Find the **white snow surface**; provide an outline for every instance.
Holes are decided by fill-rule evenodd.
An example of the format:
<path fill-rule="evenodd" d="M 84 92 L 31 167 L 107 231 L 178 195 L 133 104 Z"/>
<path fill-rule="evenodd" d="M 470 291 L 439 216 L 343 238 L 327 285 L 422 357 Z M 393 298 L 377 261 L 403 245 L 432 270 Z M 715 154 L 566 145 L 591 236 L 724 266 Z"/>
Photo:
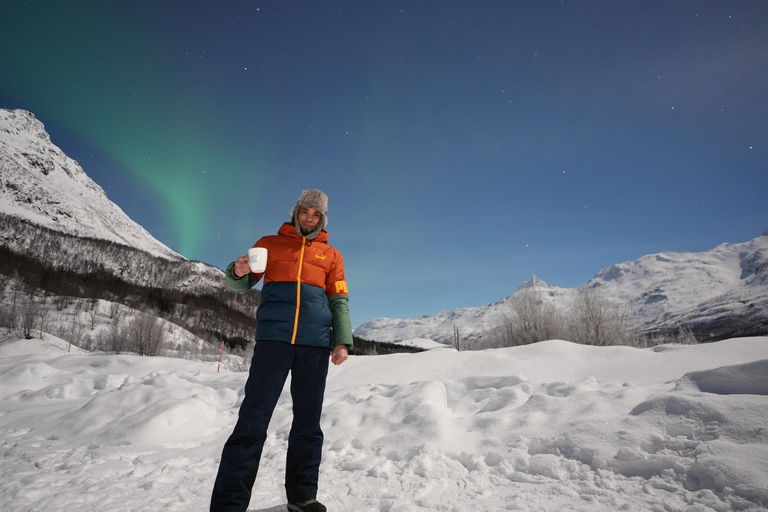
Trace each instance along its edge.
<path fill-rule="evenodd" d="M 322 424 L 325 438 L 319 497 L 331 511 L 617 511 L 700 511 L 767 510 L 768 493 L 768 337 L 729 340 L 703 345 L 666 345 L 647 349 L 581 346 L 556 339 L 527 346 L 463 353 L 448 348 L 415 354 L 355 356 L 341 366 L 330 369 Z M 46 335 L 42 341 L 0 336 L 0 511 L 206 511 L 221 448 L 235 423 L 246 374 L 217 370 L 216 363 L 157 357 L 70 352 L 62 340 Z M 274 413 L 249 511 L 270 512 L 285 511 L 283 480 L 286 444 L 291 418 L 291 400 L 285 390 Z"/>
<path fill-rule="evenodd" d="M 166 259 L 177 260 L 187 260 L 183 256 L 161 243 L 142 227 L 129 218 L 116 204 L 109 200 L 103 189 L 87 176 L 80 165 L 52 143 L 42 123 L 30 112 L 19 109 L 14 110 L 0 109 L 0 208 L 0 212 L 22 218 L 54 230 L 81 237 L 88 237 L 110 241 L 136 248 Z"/>

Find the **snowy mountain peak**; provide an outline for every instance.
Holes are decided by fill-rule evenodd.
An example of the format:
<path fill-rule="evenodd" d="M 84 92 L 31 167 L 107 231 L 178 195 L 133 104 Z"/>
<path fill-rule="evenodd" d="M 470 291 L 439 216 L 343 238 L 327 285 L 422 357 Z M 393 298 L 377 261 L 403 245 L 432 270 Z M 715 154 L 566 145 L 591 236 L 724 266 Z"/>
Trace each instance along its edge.
<path fill-rule="evenodd" d="M 81 237 L 88 237 L 110 241 L 136 248 L 166 259 L 181 260 L 185 258 L 155 239 L 143 228 L 130 219 L 120 208 L 109 200 L 103 189 L 89 178 L 78 163 L 64 154 L 62 150 L 53 144 L 41 121 L 28 111 L 0 109 L 0 213 L 16 216 L 57 231 Z"/>
<path fill-rule="evenodd" d="M 545 281 L 539 278 L 535 275 L 531 275 L 531 280 L 523 282 L 518 288 L 518 290 L 531 289 L 545 288 L 549 286 Z"/>
<path fill-rule="evenodd" d="M 764 237 L 768 237 L 768 228 L 767 228 L 762 232 L 761 236 Z"/>
<path fill-rule="evenodd" d="M 425 316 L 408 320 L 394 319 L 377 319 L 364 323 L 354 331 L 357 336 L 378 341 L 397 342 L 411 338 L 431 339 L 446 344 L 452 344 L 458 330 L 463 338 L 482 336 L 485 330 L 509 321 L 514 298 L 532 290 L 559 310 L 567 310 L 581 289 L 594 290 L 607 300 L 625 306 L 650 331 L 675 329 L 682 325 L 695 325 L 715 338 L 751 332 L 768 321 L 768 229 L 761 236 L 745 243 L 726 243 L 704 252 L 663 252 L 647 255 L 633 261 L 616 264 L 600 271 L 589 281 L 578 288 L 566 288 L 548 284 L 536 276 L 524 283 L 510 296 L 485 306 L 452 310 L 449 315 L 442 313 L 432 317 Z"/>

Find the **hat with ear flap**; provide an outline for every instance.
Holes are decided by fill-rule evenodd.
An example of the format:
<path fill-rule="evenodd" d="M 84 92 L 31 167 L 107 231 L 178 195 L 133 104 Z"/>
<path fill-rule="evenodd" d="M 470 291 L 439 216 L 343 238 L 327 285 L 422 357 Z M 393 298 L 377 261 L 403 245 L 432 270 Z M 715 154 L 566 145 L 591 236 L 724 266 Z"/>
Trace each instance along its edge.
<path fill-rule="evenodd" d="M 293 222 L 301 236 L 301 231 L 297 217 L 298 210 L 302 207 L 306 207 L 313 208 L 322 214 L 322 218 L 315 230 L 305 237 L 311 239 L 316 237 L 319 232 L 327 226 L 328 221 L 327 217 L 328 201 L 327 195 L 318 189 L 309 189 L 303 191 L 299 199 L 293 208 L 290 213 Z"/>

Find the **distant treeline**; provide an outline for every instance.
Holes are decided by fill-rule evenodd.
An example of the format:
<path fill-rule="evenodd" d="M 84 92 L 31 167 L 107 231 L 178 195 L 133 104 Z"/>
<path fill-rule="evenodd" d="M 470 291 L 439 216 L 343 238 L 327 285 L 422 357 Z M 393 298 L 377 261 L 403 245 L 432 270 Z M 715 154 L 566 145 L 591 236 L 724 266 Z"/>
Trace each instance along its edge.
<path fill-rule="evenodd" d="M 0 273 L 12 277 L 30 287 L 40 289 L 53 296 L 66 296 L 79 298 L 102 299 L 123 304 L 137 310 L 154 310 L 162 317 L 186 329 L 206 341 L 225 340 L 231 346 L 242 345 L 242 340 L 249 340 L 253 338 L 254 321 L 253 316 L 245 313 L 233 307 L 232 300 L 236 294 L 213 290 L 209 293 L 195 294 L 177 290 L 136 285 L 123 280 L 101 267 L 91 267 L 91 271 L 83 273 L 72 270 L 52 269 L 33 257 L 16 253 L 0 245 Z M 253 290 L 252 302 L 258 301 L 258 291 Z"/>
<path fill-rule="evenodd" d="M 366 340 L 356 336 L 353 336 L 354 344 L 354 348 L 352 352 L 355 355 L 379 355 L 397 353 L 415 353 L 425 351 L 422 348 L 399 344 Z"/>

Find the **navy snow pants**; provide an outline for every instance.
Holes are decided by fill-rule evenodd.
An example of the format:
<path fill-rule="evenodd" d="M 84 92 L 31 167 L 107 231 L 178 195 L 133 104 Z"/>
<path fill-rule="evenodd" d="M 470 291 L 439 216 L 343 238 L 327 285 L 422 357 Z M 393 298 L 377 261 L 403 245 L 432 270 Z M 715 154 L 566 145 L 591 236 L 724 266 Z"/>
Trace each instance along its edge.
<path fill-rule="evenodd" d="M 245 512 L 249 504 L 267 432 L 267 428 L 289 372 L 292 376 L 290 390 L 293 403 L 293 420 L 288 443 L 285 484 L 288 501 L 294 503 L 316 498 L 323 440 L 323 433 L 320 426 L 323 399 L 329 363 L 329 349 L 294 345 L 285 342 L 269 341 L 257 341 L 245 389 L 245 395 L 239 411 L 239 417 L 233 432 L 224 446 L 210 505 L 210 512 Z"/>

